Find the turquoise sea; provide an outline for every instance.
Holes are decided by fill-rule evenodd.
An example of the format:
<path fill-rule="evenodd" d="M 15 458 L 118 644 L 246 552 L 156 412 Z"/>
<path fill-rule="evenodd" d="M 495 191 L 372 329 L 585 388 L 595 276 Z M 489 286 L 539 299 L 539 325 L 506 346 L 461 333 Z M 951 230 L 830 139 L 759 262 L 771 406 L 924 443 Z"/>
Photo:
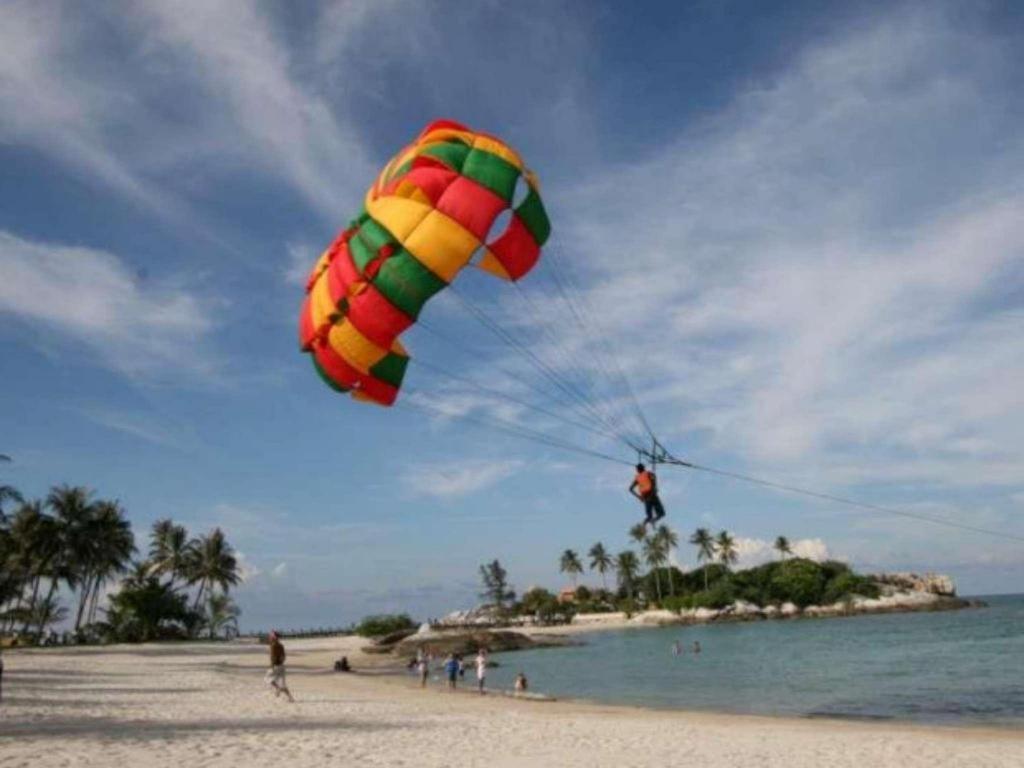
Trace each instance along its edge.
<path fill-rule="evenodd" d="M 489 674 L 489 685 L 509 689 L 517 671 L 527 674 L 531 691 L 564 697 L 627 705 L 770 715 L 895 719 L 934 723 L 1024 726 L 1024 595 L 980 597 L 990 606 L 948 612 L 901 614 L 608 631 L 580 635 L 584 646 L 542 649 L 494 655 L 500 666 Z M 678 639 L 686 652 L 676 657 L 671 648 Z M 700 641 L 701 654 L 692 654 L 693 641 Z"/>

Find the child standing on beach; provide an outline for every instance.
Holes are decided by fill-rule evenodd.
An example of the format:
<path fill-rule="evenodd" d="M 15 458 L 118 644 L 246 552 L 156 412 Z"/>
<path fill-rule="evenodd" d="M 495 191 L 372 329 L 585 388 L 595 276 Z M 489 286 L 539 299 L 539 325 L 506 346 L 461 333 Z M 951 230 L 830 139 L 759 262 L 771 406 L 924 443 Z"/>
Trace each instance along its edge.
<path fill-rule="evenodd" d="M 421 688 L 425 688 L 426 687 L 429 674 L 429 654 L 421 648 L 417 654 L 416 665 L 420 676 Z"/>
<path fill-rule="evenodd" d="M 487 652 L 486 648 L 480 648 L 475 659 L 476 671 L 479 692 L 482 696 L 485 692 L 485 683 L 487 664 Z"/>
<path fill-rule="evenodd" d="M 457 684 L 457 680 L 459 668 L 459 663 L 454 653 L 449 654 L 444 665 L 444 669 L 447 676 L 447 686 L 450 690 L 455 691 Z"/>
<path fill-rule="evenodd" d="M 271 631 L 269 638 L 270 668 L 265 677 L 265 682 L 275 690 L 275 697 L 279 697 L 284 692 L 289 702 L 295 702 L 286 684 L 284 663 L 286 658 L 285 650 L 276 631 Z"/>

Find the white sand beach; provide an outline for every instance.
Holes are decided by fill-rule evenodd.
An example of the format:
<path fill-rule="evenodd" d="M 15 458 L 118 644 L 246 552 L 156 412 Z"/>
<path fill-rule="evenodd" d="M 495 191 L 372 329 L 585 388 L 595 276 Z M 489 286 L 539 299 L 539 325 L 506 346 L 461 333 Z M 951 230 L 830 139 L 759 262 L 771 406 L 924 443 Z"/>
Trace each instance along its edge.
<path fill-rule="evenodd" d="M 263 684 L 266 648 L 241 644 L 165 644 L 8 652 L 0 711 L 0 765 L 9 768 L 149 766 L 321 766 L 325 765 L 410 766 L 663 766 L 668 765 L 809 767 L 814 766 L 922 766 L 1021 766 L 1024 762 L 1024 733 L 986 728 L 940 728 L 899 724 L 783 719 L 617 708 L 573 702 L 524 701 L 496 695 L 446 694 L 437 683 L 422 691 L 411 678 L 384 676 L 368 667 L 382 662 L 358 652 L 365 641 L 354 637 L 286 641 L 289 654 L 289 682 L 298 702 L 291 705 L 274 697 Z M 329 671 L 332 660 L 345 653 L 363 674 L 347 675 Z"/>

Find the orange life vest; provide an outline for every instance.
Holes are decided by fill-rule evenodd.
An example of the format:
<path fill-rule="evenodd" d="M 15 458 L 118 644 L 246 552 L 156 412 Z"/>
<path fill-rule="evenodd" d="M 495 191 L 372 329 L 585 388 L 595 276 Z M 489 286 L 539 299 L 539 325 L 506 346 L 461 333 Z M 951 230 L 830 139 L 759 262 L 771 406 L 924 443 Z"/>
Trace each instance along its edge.
<path fill-rule="evenodd" d="M 639 494 L 645 497 L 652 493 L 654 486 L 654 481 L 652 473 L 646 470 L 636 474 L 635 481 Z"/>

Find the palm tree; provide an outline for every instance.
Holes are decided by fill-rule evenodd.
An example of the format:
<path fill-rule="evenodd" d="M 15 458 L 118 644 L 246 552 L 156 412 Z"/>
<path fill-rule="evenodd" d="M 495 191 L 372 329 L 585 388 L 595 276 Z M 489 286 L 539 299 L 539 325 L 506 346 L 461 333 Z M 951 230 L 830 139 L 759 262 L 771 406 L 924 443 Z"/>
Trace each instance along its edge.
<path fill-rule="evenodd" d="M 792 551 L 790 543 L 785 536 L 778 536 L 774 544 L 774 549 L 780 553 L 783 559 L 785 559 L 787 555 L 791 555 Z"/>
<path fill-rule="evenodd" d="M 94 534 L 98 540 L 93 552 L 93 560 L 91 564 L 91 596 L 88 616 L 89 624 L 94 621 L 99 596 L 102 586 L 113 577 L 126 572 L 136 548 L 130 524 L 126 518 L 123 510 L 116 501 L 99 501 L 94 506 Z"/>
<path fill-rule="evenodd" d="M 20 492 L 12 486 L 8 485 L 0 485 L 0 525 L 6 521 L 6 516 L 3 510 L 4 503 L 11 502 L 18 504 L 22 503 L 24 500 Z"/>
<path fill-rule="evenodd" d="M 189 585 L 200 584 L 193 606 L 195 611 L 200 604 L 205 591 L 209 588 L 212 593 L 214 586 L 220 586 L 223 592 L 227 593 L 230 587 L 237 584 L 240 580 L 237 561 L 232 548 L 228 543 L 221 529 L 215 528 L 211 533 L 196 540 L 191 548 L 188 581 Z"/>
<path fill-rule="evenodd" d="M 23 588 L 31 585 L 31 595 L 23 620 L 22 633 L 27 632 L 32 622 L 32 617 L 37 607 L 39 591 L 42 580 L 50 576 L 54 564 L 61 554 L 61 545 L 55 520 L 44 512 L 40 501 L 23 503 L 12 520 L 11 531 L 15 545 L 9 565 L 23 579 Z M 53 596 L 51 588 L 47 601 Z"/>
<path fill-rule="evenodd" d="M 54 512 L 58 524 L 63 552 L 62 557 L 64 561 L 64 579 L 72 590 L 81 585 L 80 606 L 74 630 L 78 630 L 89 581 L 91 563 L 96 542 L 93 538 L 90 523 L 93 517 L 92 492 L 82 486 L 72 487 L 65 484 L 51 489 L 46 501 L 47 506 Z"/>
<path fill-rule="evenodd" d="M 735 546 L 735 542 L 728 532 L 723 530 L 716 537 L 715 544 L 717 548 L 719 561 L 727 567 L 738 560 L 738 555 Z"/>
<path fill-rule="evenodd" d="M 562 554 L 560 560 L 560 571 L 569 574 L 572 580 L 574 589 L 576 588 L 578 574 L 583 571 L 583 567 L 576 553 L 572 549 L 567 549 Z"/>
<path fill-rule="evenodd" d="M 188 533 L 184 526 L 176 525 L 169 519 L 163 519 L 153 523 L 149 553 L 153 566 L 153 572 L 158 575 L 169 574 L 170 580 L 167 585 L 173 589 L 176 578 L 185 576 L 188 567 L 190 552 Z"/>
<path fill-rule="evenodd" d="M 651 536 L 643 541 L 643 555 L 646 562 L 651 569 L 655 578 L 656 592 L 659 603 L 661 602 L 662 598 L 660 583 L 659 567 L 665 562 L 667 554 L 664 545 L 660 539 L 655 536 Z"/>
<path fill-rule="evenodd" d="M 617 555 L 615 559 L 615 566 L 620 586 L 625 589 L 630 600 L 633 600 L 633 590 L 639 566 L 639 562 L 634 552 L 626 550 Z"/>
<path fill-rule="evenodd" d="M 596 542 L 590 549 L 588 553 L 590 560 L 590 566 L 591 570 L 596 570 L 601 574 L 603 587 L 607 592 L 606 572 L 613 567 L 613 562 L 611 557 L 600 542 Z"/>
<path fill-rule="evenodd" d="M 238 628 L 237 620 L 241 613 L 240 609 L 227 594 L 214 594 L 210 595 L 207 606 L 207 624 L 210 639 L 214 638 L 218 632 L 232 628 L 237 636 Z"/>
<path fill-rule="evenodd" d="M 43 632 L 48 626 L 62 622 L 66 617 L 68 612 L 66 608 L 60 605 L 55 596 L 51 595 L 41 601 L 27 612 L 26 619 L 38 628 L 37 630 L 41 638 Z"/>
<path fill-rule="evenodd" d="M 708 530 L 705 528 L 698 528 L 690 538 L 689 543 L 697 547 L 698 551 L 697 560 L 705 563 L 703 570 L 704 574 L 705 590 L 708 591 L 708 581 L 707 562 L 714 559 L 716 548 L 715 542 Z"/>
<path fill-rule="evenodd" d="M 646 540 L 647 533 L 646 524 L 639 523 L 632 526 L 629 530 L 629 535 L 632 540 L 638 544 L 642 544 Z"/>
<path fill-rule="evenodd" d="M 23 502 L 10 520 L 9 534 L 10 538 L 4 569 L 11 574 L 16 601 L 8 618 L 12 629 L 19 618 L 23 621 L 23 632 L 27 631 L 29 623 L 29 616 L 38 596 L 39 574 L 44 567 L 45 551 L 48 547 L 47 540 L 44 530 L 44 514 L 40 502 Z M 27 608 L 22 607 L 26 590 L 31 585 L 33 589 Z"/>
<path fill-rule="evenodd" d="M 678 535 L 667 526 L 663 524 L 656 529 L 655 538 L 660 541 L 665 553 L 667 560 L 671 553 L 678 545 Z M 673 569 L 670 564 L 668 568 L 669 588 L 670 596 L 674 596 L 674 586 Z"/>

